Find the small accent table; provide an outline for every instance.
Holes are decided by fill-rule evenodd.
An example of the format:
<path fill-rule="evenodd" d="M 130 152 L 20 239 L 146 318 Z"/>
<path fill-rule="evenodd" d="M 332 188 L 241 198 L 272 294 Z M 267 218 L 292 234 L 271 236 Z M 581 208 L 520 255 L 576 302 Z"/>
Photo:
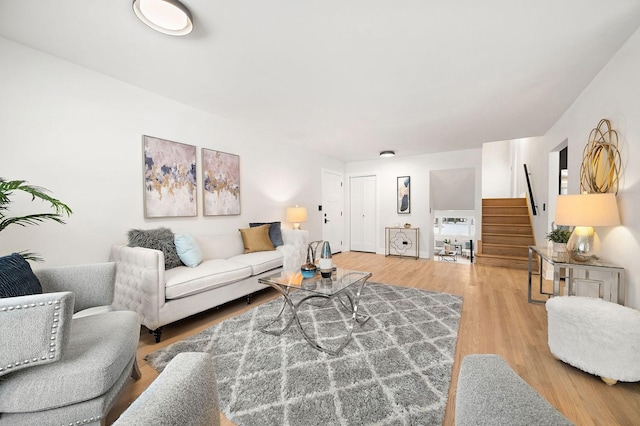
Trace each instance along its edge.
<path fill-rule="evenodd" d="M 385 256 L 413 257 L 417 260 L 419 257 L 419 228 L 393 227 L 385 227 Z"/>
<path fill-rule="evenodd" d="M 453 262 L 457 262 L 457 251 L 452 251 L 446 252 L 445 250 L 441 250 L 438 254 L 438 259 L 441 261 Z"/>
<path fill-rule="evenodd" d="M 604 281 L 590 278 L 590 272 L 594 271 L 607 273 L 611 274 L 612 279 L 609 296 L 608 300 L 624 305 L 626 301 L 626 294 L 625 275 L 624 268 L 614 264 L 599 259 L 595 259 L 585 262 L 579 262 L 572 259 L 566 254 L 562 259 L 554 258 L 552 250 L 547 247 L 533 246 L 529 246 L 528 267 L 528 303 L 545 303 L 545 300 L 537 300 L 532 298 L 532 274 L 533 258 L 534 254 L 539 256 L 540 260 L 539 265 L 539 289 L 541 294 L 545 294 L 551 296 L 558 296 L 560 293 L 560 276 L 561 269 L 565 269 L 565 279 L 568 286 L 568 295 L 576 295 L 576 289 L 575 287 L 577 282 L 588 282 L 598 284 L 599 288 L 599 297 L 604 299 Z M 544 292 L 542 288 L 543 276 L 543 262 L 550 264 L 553 269 L 553 293 Z M 580 271 L 583 271 L 583 277 L 580 277 Z"/>
<path fill-rule="evenodd" d="M 278 315 L 261 329 L 262 332 L 278 336 L 287 331 L 294 321 L 309 344 L 316 349 L 336 356 L 350 342 L 355 324 L 362 325 L 368 321 L 369 317 L 358 313 L 361 293 L 367 281 L 373 274 L 366 272 L 352 271 L 338 268 L 331 278 L 321 278 L 319 273 L 310 279 L 297 280 L 294 274 L 285 272 L 259 279 L 259 283 L 271 286 L 281 294 L 283 299 L 283 304 Z M 346 335 L 340 340 L 336 349 L 332 349 L 322 345 L 305 330 L 298 315 L 298 311 L 301 305 L 313 299 L 324 299 L 321 308 L 334 299 L 338 300 L 343 308 L 351 315 L 351 321 L 348 327 Z M 273 324 L 279 321 L 288 305 L 292 315 L 282 329 L 274 330 L 267 329 Z M 294 301 L 291 297 L 292 290 L 306 292 L 300 300 Z M 347 290 L 351 288 L 355 290 L 353 297 Z"/>

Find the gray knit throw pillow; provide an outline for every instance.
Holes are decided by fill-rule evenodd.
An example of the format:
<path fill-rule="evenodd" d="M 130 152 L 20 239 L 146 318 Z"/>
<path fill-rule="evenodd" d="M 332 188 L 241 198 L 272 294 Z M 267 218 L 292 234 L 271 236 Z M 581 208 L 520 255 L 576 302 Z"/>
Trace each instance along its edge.
<path fill-rule="evenodd" d="M 169 228 L 159 228 L 149 230 L 132 229 L 128 232 L 129 246 L 134 247 L 142 247 L 152 249 L 160 250 L 164 253 L 165 265 L 165 270 L 177 267 L 183 265 L 177 253 L 174 241 L 174 234 Z"/>

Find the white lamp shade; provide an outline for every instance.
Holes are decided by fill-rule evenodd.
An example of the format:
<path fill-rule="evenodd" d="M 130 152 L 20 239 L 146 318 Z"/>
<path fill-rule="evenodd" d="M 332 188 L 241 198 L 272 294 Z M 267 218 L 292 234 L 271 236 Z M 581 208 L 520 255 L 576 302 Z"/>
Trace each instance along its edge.
<path fill-rule="evenodd" d="M 611 193 L 600 193 L 596 194 L 564 195 L 559 195 L 557 199 L 555 221 L 556 225 L 575 226 L 615 226 L 620 225 L 620 219 L 615 194 Z"/>
<path fill-rule="evenodd" d="M 286 217 L 288 222 L 296 223 L 305 222 L 307 219 L 307 211 L 305 207 L 294 206 L 296 207 L 291 207 L 287 208 Z"/>

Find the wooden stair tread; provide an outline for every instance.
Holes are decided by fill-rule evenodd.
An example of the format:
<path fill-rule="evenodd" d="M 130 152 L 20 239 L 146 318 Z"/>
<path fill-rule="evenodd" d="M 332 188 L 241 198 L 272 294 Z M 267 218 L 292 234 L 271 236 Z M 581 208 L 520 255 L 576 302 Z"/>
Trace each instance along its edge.
<path fill-rule="evenodd" d="M 528 257 L 517 256 L 513 256 L 497 255 L 481 253 L 478 253 L 474 256 L 478 257 L 497 258 L 505 259 L 518 260 L 527 260 L 528 262 Z"/>
<path fill-rule="evenodd" d="M 510 214 L 494 213 L 491 213 L 487 214 L 483 214 L 482 217 L 529 217 L 529 215 L 527 214 Z M 523 225 L 522 223 L 519 225 Z M 503 224 L 506 225 L 508 224 Z"/>
<path fill-rule="evenodd" d="M 482 234 L 483 236 L 496 237 L 508 237 L 506 238 L 513 237 L 529 237 L 532 235 L 526 234 L 496 234 L 489 232 L 484 232 L 486 233 Z M 531 246 L 535 244 L 526 244 L 527 246 Z M 488 244 L 490 243 L 486 243 L 484 244 Z"/>
<path fill-rule="evenodd" d="M 494 226 L 513 227 L 528 227 L 532 226 L 530 224 L 514 223 L 493 223 L 487 225 Z"/>

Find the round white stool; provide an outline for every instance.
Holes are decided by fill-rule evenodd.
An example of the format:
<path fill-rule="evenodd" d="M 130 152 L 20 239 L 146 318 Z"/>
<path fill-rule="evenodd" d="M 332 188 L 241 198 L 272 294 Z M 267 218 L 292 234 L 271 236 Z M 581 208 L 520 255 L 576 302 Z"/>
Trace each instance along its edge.
<path fill-rule="evenodd" d="M 599 376 L 606 384 L 613 385 L 618 381 L 633 382 L 640 381 L 640 311 L 596 298 L 572 296 L 560 296 L 549 299 L 546 303 L 548 318 L 548 342 L 551 353 L 557 358 L 586 372 Z"/>

